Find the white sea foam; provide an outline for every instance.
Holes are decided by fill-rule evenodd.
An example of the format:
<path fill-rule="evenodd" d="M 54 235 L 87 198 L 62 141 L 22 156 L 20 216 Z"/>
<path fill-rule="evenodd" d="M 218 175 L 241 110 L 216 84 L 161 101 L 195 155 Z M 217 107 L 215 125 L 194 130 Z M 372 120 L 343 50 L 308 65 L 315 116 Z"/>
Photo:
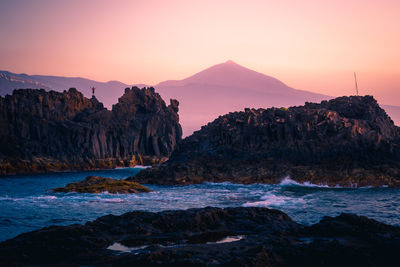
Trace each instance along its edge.
<path fill-rule="evenodd" d="M 49 199 L 47 200 L 57 199 L 57 197 L 55 196 L 38 196 L 37 199 Z"/>
<path fill-rule="evenodd" d="M 22 198 L 18 198 L 17 196 L 17 198 L 6 196 L 4 197 L 0 197 L 0 201 L 11 201 L 15 202 L 22 201 L 31 201 L 32 199 L 32 197 L 23 198 L 22 196 Z"/>
<path fill-rule="evenodd" d="M 251 202 L 247 202 L 242 205 L 245 207 L 267 207 L 286 206 L 292 206 L 303 205 L 307 202 L 303 199 L 304 198 L 298 197 L 278 196 L 271 193 L 267 193 L 259 199 L 262 201 Z"/>
<path fill-rule="evenodd" d="M 247 202 L 242 205 L 244 207 L 269 207 L 270 202 L 269 204 L 267 201 L 259 201 L 255 202 Z"/>
<path fill-rule="evenodd" d="M 237 184 L 230 182 L 205 182 L 202 184 L 209 185 L 218 185 L 216 186 L 221 185 L 240 185 L 242 184 Z"/>
<path fill-rule="evenodd" d="M 336 185 L 335 187 L 331 187 L 327 185 L 320 185 L 311 183 L 307 181 L 302 183 L 299 183 L 289 178 L 291 177 L 287 176 L 278 184 L 281 186 L 297 186 L 310 187 L 327 188 L 340 188 L 340 186 Z"/>
<path fill-rule="evenodd" d="M 120 198 L 112 198 L 110 199 L 99 199 L 99 202 L 106 202 L 115 203 L 119 203 L 124 202 L 124 200 Z"/>

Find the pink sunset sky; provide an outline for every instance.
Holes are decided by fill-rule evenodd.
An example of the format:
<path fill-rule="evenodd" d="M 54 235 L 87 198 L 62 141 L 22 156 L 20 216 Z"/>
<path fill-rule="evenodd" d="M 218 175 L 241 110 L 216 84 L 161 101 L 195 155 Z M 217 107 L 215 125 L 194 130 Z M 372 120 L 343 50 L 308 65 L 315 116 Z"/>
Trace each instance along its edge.
<path fill-rule="evenodd" d="M 231 59 L 246 67 L 277 78 L 294 88 L 313 91 L 334 96 L 352 94 L 354 90 L 353 71 L 357 72 L 361 94 L 373 94 L 384 104 L 400 105 L 400 0 L 385 0 L 287 1 L 283 0 L 269 1 L 206 1 L 179 1 L 67 0 L 1 0 L 0 5 L 0 69 L 18 73 L 84 77 L 101 81 L 117 80 L 130 84 L 136 83 L 155 84 L 168 79 L 182 79 L 215 64 Z"/>

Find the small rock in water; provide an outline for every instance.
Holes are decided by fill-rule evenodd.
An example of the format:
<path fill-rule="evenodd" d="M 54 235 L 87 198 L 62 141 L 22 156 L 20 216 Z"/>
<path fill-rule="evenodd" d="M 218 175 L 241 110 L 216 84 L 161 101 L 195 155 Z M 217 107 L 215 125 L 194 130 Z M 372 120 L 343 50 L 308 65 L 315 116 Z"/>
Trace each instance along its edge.
<path fill-rule="evenodd" d="M 151 192 L 148 188 L 138 183 L 124 180 L 118 180 L 111 178 L 105 178 L 97 176 L 88 176 L 83 181 L 71 183 L 63 187 L 53 189 L 54 192 L 67 192 L 90 193 L 99 193 L 104 192 L 125 194 L 132 193 Z"/>

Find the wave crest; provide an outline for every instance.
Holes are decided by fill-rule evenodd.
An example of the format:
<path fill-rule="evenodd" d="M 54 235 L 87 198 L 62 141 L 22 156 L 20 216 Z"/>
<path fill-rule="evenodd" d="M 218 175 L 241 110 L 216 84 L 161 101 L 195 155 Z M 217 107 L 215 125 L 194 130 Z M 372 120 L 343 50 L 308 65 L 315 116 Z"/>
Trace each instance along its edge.
<path fill-rule="evenodd" d="M 291 206 L 295 206 L 304 205 L 306 202 L 303 198 L 299 197 L 279 196 L 271 193 L 267 193 L 260 198 L 261 201 L 251 202 L 247 202 L 242 205 L 242 206 L 247 207 L 274 207 Z"/>
<path fill-rule="evenodd" d="M 310 187 L 327 188 L 340 188 L 340 186 L 331 187 L 327 185 L 322 185 L 314 184 L 310 182 L 307 181 L 302 183 L 299 183 L 294 180 L 293 180 L 289 178 L 291 177 L 287 176 L 278 184 L 281 186 L 293 186 Z"/>

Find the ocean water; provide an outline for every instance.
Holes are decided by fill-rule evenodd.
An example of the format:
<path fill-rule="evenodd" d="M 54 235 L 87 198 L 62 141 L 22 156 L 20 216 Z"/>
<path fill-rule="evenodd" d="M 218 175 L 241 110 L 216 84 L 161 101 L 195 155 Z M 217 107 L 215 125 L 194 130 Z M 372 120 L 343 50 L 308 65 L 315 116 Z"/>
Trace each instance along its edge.
<path fill-rule="evenodd" d="M 120 179 L 137 174 L 141 167 L 98 171 L 76 172 L 69 172 L 45 174 L 12 176 L 0 178 L 0 240 L 5 240 L 26 232 L 52 225 L 65 225 L 77 223 L 81 224 L 107 214 L 119 215 L 132 210 L 156 211 L 205 207 L 210 206 L 223 207 L 252 206 L 275 208 L 283 211 L 299 223 L 308 224 L 316 223 L 324 216 L 336 216 L 343 212 L 360 214 L 393 225 L 400 225 L 400 189 L 384 188 L 349 188 L 318 186 L 308 183 L 300 184 L 286 178 L 279 184 L 273 185 L 259 184 L 245 185 L 226 183 L 206 183 L 197 185 L 179 186 L 162 186 L 146 185 L 153 191 L 149 193 L 131 194 L 108 194 L 54 193 L 48 190 L 56 187 L 60 187 L 72 182 L 79 181 L 90 175 L 95 175 Z"/>

